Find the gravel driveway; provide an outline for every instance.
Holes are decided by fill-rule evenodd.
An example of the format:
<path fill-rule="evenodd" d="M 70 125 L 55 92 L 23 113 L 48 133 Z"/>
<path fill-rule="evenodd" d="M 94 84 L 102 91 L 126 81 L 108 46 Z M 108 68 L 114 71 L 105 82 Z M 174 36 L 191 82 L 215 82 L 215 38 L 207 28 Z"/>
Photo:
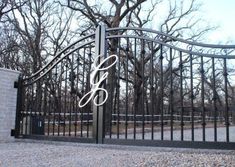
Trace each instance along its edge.
<path fill-rule="evenodd" d="M 127 146 L 101 145 L 59 142 L 41 141 L 28 140 L 17 140 L 13 142 L 6 143 L 0 142 L 0 167 L 90 167 L 121 167 L 144 166 L 168 167 L 173 166 L 187 166 L 194 167 L 203 166 L 219 167 L 224 166 L 235 167 L 235 151 L 227 150 L 214 150 L 192 149 L 166 148 L 147 147 Z"/>

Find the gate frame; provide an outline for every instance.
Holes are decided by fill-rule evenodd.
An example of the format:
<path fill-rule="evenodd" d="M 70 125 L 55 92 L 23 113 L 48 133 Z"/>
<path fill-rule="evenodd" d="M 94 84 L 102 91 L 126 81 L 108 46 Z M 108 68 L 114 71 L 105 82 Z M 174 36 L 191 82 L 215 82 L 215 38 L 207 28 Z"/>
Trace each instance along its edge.
<path fill-rule="evenodd" d="M 17 88 L 17 98 L 16 111 L 15 126 L 15 132 L 14 136 L 15 138 L 19 138 L 20 134 L 20 123 L 21 113 L 20 113 L 22 109 L 22 103 L 23 93 L 22 95 L 23 91 L 23 87 L 22 82 L 23 81 L 22 74 L 20 74 L 18 78 L 18 80 L 19 81 L 15 82 L 15 88 Z"/>
<path fill-rule="evenodd" d="M 93 138 L 95 138 L 96 142 L 97 143 L 102 144 L 105 137 L 104 126 L 105 107 L 105 104 L 101 106 L 97 106 L 93 104 Z M 95 56 L 97 56 L 101 55 L 99 58 L 98 63 L 107 57 L 106 52 L 106 31 L 104 26 L 100 25 L 99 25 L 96 30 L 95 33 Z M 104 92 L 100 92 L 100 91 L 96 93 L 99 97 L 97 100 L 96 104 L 97 104 L 105 98 L 105 96 Z M 101 76 L 105 73 L 102 71 L 98 71 L 98 76 L 97 74 L 96 80 L 100 80 L 100 76 Z M 105 88 L 105 80 L 103 84 L 102 82 L 102 88 Z"/>

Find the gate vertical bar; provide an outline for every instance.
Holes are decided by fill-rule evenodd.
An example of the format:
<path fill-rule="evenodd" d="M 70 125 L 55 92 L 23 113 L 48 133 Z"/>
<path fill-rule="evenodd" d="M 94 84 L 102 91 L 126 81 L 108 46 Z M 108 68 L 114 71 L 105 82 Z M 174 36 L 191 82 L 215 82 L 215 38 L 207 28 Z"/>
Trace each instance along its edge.
<path fill-rule="evenodd" d="M 99 106 L 97 106 L 93 104 L 93 138 L 97 139 L 96 140 L 96 143 L 103 143 L 104 133 L 104 123 L 105 109 L 105 105 Z M 105 27 L 101 25 L 99 25 L 96 30 L 95 35 L 95 56 L 97 56 L 102 55 L 99 57 L 98 64 L 102 59 L 106 58 L 106 51 L 105 38 L 106 36 Z M 98 96 L 97 101 L 104 101 L 103 100 L 105 95 L 104 94 L 104 93 L 99 91 L 98 93 L 97 91 L 99 98 Z M 97 77 L 96 75 L 96 80 L 99 80 L 101 75 L 102 75 L 103 71 L 99 71 Z M 102 87 L 103 89 L 105 85 L 105 84 L 103 82 Z M 97 102 L 98 105 L 99 102 Z"/>
<path fill-rule="evenodd" d="M 136 61 L 137 55 L 137 41 L 135 37 L 134 42 L 134 83 L 138 82 L 137 81 L 137 77 L 136 73 L 137 69 L 137 59 Z M 136 109 L 134 109 L 134 141 L 136 138 L 136 124 L 137 126 L 136 117 Z M 137 98 L 136 93 L 134 93 L 134 100 Z M 120 56 L 120 53 L 119 54 Z"/>
<path fill-rule="evenodd" d="M 117 92 L 118 90 L 117 95 L 117 139 L 119 139 L 120 131 L 120 126 L 119 128 L 120 120 L 120 78 L 121 72 L 120 74 L 121 66 L 120 62 L 119 60 L 118 63 L 118 85 Z M 118 57 L 120 61 L 120 52 L 121 52 L 120 49 L 121 48 L 120 45 L 121 45 L 120 43 L 120 39 L 118 39 Z"/>
<path fill-rule="evenodd" d="M 150 106 L 151 110 L 150 108 L 151 112 L 151 140 L 154 140 L 154 96 L 153 98 L 154 94 L 153 96 L 154 87 L 153 84 L 154 86 L 154 76 L 153 72 L 154 68 L 153 61 L 154 53 L 153 49 L 154 51 L 154 45 L 152 41 L 151 44 L 151 51 L 150 66 L 150 102 L 151 100 Z"/>
<path fill-rule="evenodd" d="M 125 75 L 126 81 L 125 85 L 126 87 L 126 88 L 125 97 L 126 95 L 125 100 L 126 98 L 125 103 L 125 139 L 127 139 L 127 138 L 128 132 L 127 134 L 128 129 L 128 125 L 129 117 L 128 118 L 129 111 L 128 106 L 129 106 L 128 102 L 129 104 L 128 99 L 129 101 L 128 96 L 128 56 L 129 52 L 128 54 L 129 50 L 129 38 L 127 38 L 127 42 L 126 55 L 125 64 L 126 62 L 126 70 L 125 68 L 126 72 Z"/>
<path fill-rule="evenodd" d="M 173 99 L 174 95 L 173 84 L 174 80 L 173 82 L 173 61 L 172 52 L 172 48 L 170 48 L 170 116 L 171 114 L 170 119 L 170 139 L 172 142 L 173 138 L 174 122 L 174 114 Z"/>
<path fill-rule="evenodd" d="M 164 59 L 163 54 L 163 47 L 161 43 L 160 48 L 160 89 L 161 99 L 160 108 L 161 114 L 160 112 L 161 118 L 161 140 L 165 139 L 164 138 L 164 121 L 163 123 L 164 119 L 163 117 L 164 115 L 164 110 L 163 112 L 164 108 L 164 89 L 163 85 L 164 87 L 163 78 L 164 80 L 163 73 L 163 57 Z"/>
<path fill-rule="evenodd" d="M 182 52 L 181 50 L 179 54 L 180 58 L 180 118 L 181 134 L 181 141 L 185 140 L 184 139 L 184 102 L 183 87 L 183 67 L 184 69 L 183 65 L 182 56 Z"/>
<path fill-rule="evenodd" d="M 202 140 L 205 141 L 206 130 L 205 129 L 206 124 L 205 119 L 205 85 L 204 87 L 205 83 L 205 76 L 204 63 L 203 56 L 201 56 L 201 64 L 200 62 L 201 70 L 201 103 L 202 107 L 201 105 L 202 109 L 201 108 L 202 112 L 201 110 L 202 114 L 202 128 L 203 126 L 202 133 Z"/>
<path fill-rule="evenodd" d="M 224 67 L 223 71 L 224 79 L 224 83 L 225 87 L 224 85 L 225 97 L 225 113 L 224 118 L 225 116 L 226 133 L 226 142 L 229 142 L 229 124 L 230 126 L 229 121 L 229 115 L 228 111 L 229 113 L 228 100 L 228 76 L 227 78 L 228 74 L 227 67 L 227 61 L 225 57 L 223 63 Z"/>
<path fill-rule="evenodd" d="M 144 141 L 145 135 L 145 110 L 144 99 L 145 101 L 144 96 L 145 91 L 144 87 L 145 83 L 144 78 L 144 69 L 145 71 L 144 66 L 145 66 L 144 64 L 145 50 L 144 46 L 145 48 L 145 43 L 143 39 L 141 42 L 142 47 L 141 45 L 141 66 L 142 72 L 141 70 L 142 82 L 143 87 L 142 90 L 141 102 L 142 118 L 142 138 Z"/>
<path fill-rule="evenodd" d="M 194 76 L 193 67 L 193 58 L 192 54 L 188 55 L 190 56 L 190 90 L 191 88 L 190 92 L 191 91 L 190 95 L 191 99 L 190 97 L 191 115 L 191 140 L 194 141 L 194 97 L 195 99 L 194 94 L 194 85 L 193 81 L 194 83 L 193 79 L 194 81 L 193 76 Z"/>
<path fill-rule="evenodd" d="M 215 70 L 215 61 L 213 56 L 212 61 L 212 74 L 213 78 L 212 76 L 213 80 L 213 107 L 214 123 L 214 141 L 217 142 L 217 101 L 216 86 L 216 80 L 215 75 L 216 77 Z"/>

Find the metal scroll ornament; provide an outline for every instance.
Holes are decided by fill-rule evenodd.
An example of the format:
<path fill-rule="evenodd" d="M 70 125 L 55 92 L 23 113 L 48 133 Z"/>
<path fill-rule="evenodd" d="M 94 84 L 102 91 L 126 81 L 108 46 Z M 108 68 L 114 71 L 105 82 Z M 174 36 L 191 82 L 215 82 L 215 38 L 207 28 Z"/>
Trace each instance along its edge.
<path fill-rule="evenodd" d="M 85 106 L 92 100 L 93 100 L 94 105 L 99 106 L 103 105 L 107 100 L 108 98 L 108 94 L 107 90 L 101 87 L 102 82 L 107 78 L 109 73 L 106 70 L 107 70 L 116 64 L 116 63 L 118 59 L 117 55 L 111 55 L 100 62 L 99 65 L 98 61 L 101 56 L 100 54 L 99 56 L 97 56 L 94 62 L 94 70 L 91 75 L 90 78 L 90 82 L 92 89 L 81 98 L 78 105 L 81 108 Z M 96 99 L 100 96 L 96 93 L 100 91 L 103 92 L 104 92 L 105 96 L 104 100 L 101 101 L 97 103 L 98 100 Z M 96 76 L 99 71 L 106 71 L 99 79 L 100 80 L 96 80 Z M 106 67 L 101 67 L 110 59 L 114 59 L 113 63 L 109 65 Z"/>

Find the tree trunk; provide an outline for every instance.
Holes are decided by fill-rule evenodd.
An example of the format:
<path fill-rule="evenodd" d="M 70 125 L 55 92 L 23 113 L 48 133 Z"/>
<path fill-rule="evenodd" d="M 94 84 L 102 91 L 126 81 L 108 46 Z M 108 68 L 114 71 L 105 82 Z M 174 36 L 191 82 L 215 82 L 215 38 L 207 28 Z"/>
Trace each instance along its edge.
<path fill-rule="evenodd" d="M 107 134 L 111 131 L 112 115 L 115 106 L 114 105 L 114 92 L 117 84 L 116 67 L 114 66 L 108 69 L 108 76 L 106 84 L 106 89 L 108 92 L 108 96 L 109 96 L 105 104 L 105 119 L 104 117 L 105 123 L 104 121 L 105 129 L 105 134 Z M 111 49 L 110 50 L 109 55 L 113 55 L 113 54 L 117 55 L 118 41 L 117 39 L 112 39 L 110 42 Z M 110 59 L 109 64 L 112 64 L 115 60 L 116 59 Z"/>

